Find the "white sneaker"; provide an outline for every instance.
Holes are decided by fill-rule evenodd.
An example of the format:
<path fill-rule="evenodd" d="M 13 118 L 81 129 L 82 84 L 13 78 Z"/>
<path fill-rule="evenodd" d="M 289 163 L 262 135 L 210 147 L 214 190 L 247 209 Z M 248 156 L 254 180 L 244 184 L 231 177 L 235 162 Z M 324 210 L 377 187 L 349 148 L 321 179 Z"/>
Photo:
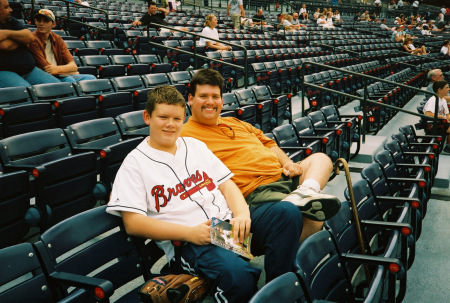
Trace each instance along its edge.
<path fill-rule="evenodd" d="M 341 204 L 340 200 L 334 196 L 322 193 L 318 193 L 311 188 L 300 185 L 299 187 L 286 197 L 282 200 L 290 202 L 299 207 L 303 215 L 307 218 L 316 221 L 323 221 L 327 220 L 335 215 L 339 211 Z"/>

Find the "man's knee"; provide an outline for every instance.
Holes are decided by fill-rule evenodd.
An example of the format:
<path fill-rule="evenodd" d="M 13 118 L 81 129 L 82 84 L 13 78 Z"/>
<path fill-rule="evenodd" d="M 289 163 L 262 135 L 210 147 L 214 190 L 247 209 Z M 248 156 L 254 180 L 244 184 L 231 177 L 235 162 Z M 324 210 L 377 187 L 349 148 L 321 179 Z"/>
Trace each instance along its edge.
<path fill-rule="evenodd" d="M 333 164 L 330 158 L 324 153 L 315 153 L 306 158 L 306 159 L 302 160 L 300 165 L 304 165 L 303 169 L 311 167 L 311 165 L 317 166 L 324 170 L 332 170 Z"/>

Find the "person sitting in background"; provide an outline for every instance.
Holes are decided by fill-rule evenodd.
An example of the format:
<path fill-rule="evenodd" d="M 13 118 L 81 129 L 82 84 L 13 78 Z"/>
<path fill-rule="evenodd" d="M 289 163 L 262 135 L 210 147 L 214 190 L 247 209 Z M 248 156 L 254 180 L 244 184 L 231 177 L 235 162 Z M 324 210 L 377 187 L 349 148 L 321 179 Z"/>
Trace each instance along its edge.
<path fill-rule="evenodd" d="M 77 66 L 63 39 L 58 35 L 51 31 L 56 25 L 54 13 L 47 9 L 40 9 L 35 16 L 35 24 L 37 28 L 33 33 L 34 41 L 30 44 L 29 48 L 36 62 L 36 66 L 59 79 L 63 82 L 73 82 L 85 80 L 93 80 L 97 78 L 93 75 L 89 74 L 79 74 Z"/>
<path fill-rule="evenodd" d="M 317 22 L 318 25 L 324 27 L 329 27 L 329 26 L 326 20 L 324 15 L 322 14 L 320 14 L 316 22 Z"/>
<path fill-rule="evenodd" d="M 440 54 L 447 57 L 450 57 L 450 40 L 445 40 L 443 43 L 443 45 L 440 51 Z"/>
<path fill-rule="evenodd" d="M 363 14 L 361 14 L 360 18 L 359 16 L 360 21 L 371 21 L 370 17 L 369 12 L 367 9 Z"/>
<path fill-rule="evenodd" d="M 430 31 L 428 25 L 426 24 L 425 23 L 422 27 L 421 34 L 427 36 L 434 36 Z"/>
<path fill-rule="evenodd" d="M 33 34 L 25 27 L 23 23 L 11 16 L 12 10 L 7 0 L 0 0 L 0 87 L 12 87 L 23 86 L 27 87 L 35 84 L 52 83 L 59 83 L 60 80 L 36 67 L 35 61 L 31 53 L 28 48 L 29 44 L 33 41 Z"/>
<path fill-rule="evenodd" d="M 217 17 L 213 14 L 209 14 L 205 19 L 204 27 L 201 33 L 201 35 L 218 40 L 219 39 L 218 32 L 216 28 L 218 23 Z M 231 51 L 233 47 L 205 38 L 200 38 L 199 42 L 199 46 L 200 45 L 204 46 L 205 45 L 212 49 L 214 49 L 218 51 Z"/>
<path fill-rule="evenodd" d="M 333 15 L 334 22 L 343 22 L 343 20 L 341 18 L 340 14 L 338 10 L 335 10 L 335 13 Z"/>
<path fill-rule="evenodd" d="M 301 7 L 299 13 L 303 21 L 304 20 L 308 20 L 309 18 L 309 16 L 306 9 L 306 4 L 304 4 L 303 3 L 302 8 Z"/>
<path fill-rule="evenodd" d="M 450 122 L 450 117 L 449 108 L 447 102 L 445 98 L 449 95 L 449 84 L 444 80 L 438 80 L 433 85 L 433 90 L 439 98 L 438 105 L 438 113 L 437 118 L 446 120 L 448 125 Z M 425 115 L 431 117 L 435 117 L 436 101 L 436 96 L 431 96 L 426 103 L 423 110 Z M 450 154 L 450 127 L 448 127 L 446 131 L 447 135 L 446 145 L 443 151 L 447 154 Z"/>
<path fill-rule="evenodd" d="M 77 0 L 74 1 L 74 2 L 82 5 L 87 6 L 89 7 L 90 5 L 87 1 Z"/>
<path fill-rule="evenodd" d="M 313 15 L 313 18 L 316 19 L 319 17 L 320 13 L 320 8 L 317 8 Z"/>
<path fill-rule="evenodd" d="M 333 19 L 333 13 L 331 12 L 329 12 L 327 16 L 327 19 L 326 19 L 328 26 L 326 27 L 333 28 L 334 28 Z"/>
<path fill-rule="evenodd" d="M 169 14 L 169 10 L 164 8 L 158 8 L 155 2 L 152 1 L 148 3 L 148 12 L 144 15 L 143 15 L 141 19 L 133 22 L 132 23 L 133 26 L 145 25 L 149 25 L 150 23 L 154 23 L 164 25 L 166 24 L 164 20 L 167 15 Z M 148 27 L 154 28 L 158 28 L 157 26 L 151 25 Z"/>
<path fill-rule="evenodd" d="M 253 25 L 261 25 L 261 22 L 263 26 L 264 25 L 267 23 L 263 20 L 266 20 L 265 16 L 263 14 L 263 10 L 261 9 L 259 9 L 257 13 L 252 17 Z"/>
<path fill-rule="evenodd" d="M 290 23 L 290 25 L 286 25 L 286 29 L 291 30 L 298 30 L 303 27 L 306 28 L 307 26 L 298 22 L 299 23 L 295 24 L 293 23 L 294 19 L 295 18 L 291 15 L 287 15 L 285 20 Z"/>
<path fill-rule="evenodd" d="M 386 24 L 387 19 L 386 21 L 386 19 L 382 19 L 380 27 L 381 30 L 386 31 L 391 31 L 391 27 L 390 29 Z"/>
<path fill-rule="evenodd" d="M 403 30 L 404 27 L 400 25 L 398 25 L 392 35 L 392 40 L 395 42 L 403 42 L 406 36 Z"/>
<path fill-rule="evenodd" d="M 425 55 L 427 54 L 425 46 L 423 45 L 419 48 L 415 48 L 415 46 L 413 44 L 413 39 L 410 37 L 406 37 L 403 43 L 403 50 L 407 52 L 414 55 Z"/>
<path fill-rule="evenodd" d="M 361 21 L 361 17 L 360 19 L 361 13 L 358 11 L 357 11 L 354 16 L 353 19 L 353 21 Z"/>

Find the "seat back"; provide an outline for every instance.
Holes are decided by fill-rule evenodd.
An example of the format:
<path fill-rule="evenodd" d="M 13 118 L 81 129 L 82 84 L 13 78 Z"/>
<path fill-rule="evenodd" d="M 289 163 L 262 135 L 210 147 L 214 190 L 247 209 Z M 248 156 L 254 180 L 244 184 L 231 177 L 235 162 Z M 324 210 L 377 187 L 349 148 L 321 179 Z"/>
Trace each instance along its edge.
<path fill-rule="evenodd" d="M 144 123 L 142 111 L 134 111 L 132 112 L 124 113 L 116 117 L 117 124 L 121 132 L 123 137 L 144 137 L 148 136 L 149 132 L 149 127 Z"/>
<path fill-rule="evenodd" d="M 19 171 L 15 172 L 4 174 L 0 173 L 0 188 L 3 188 L 0 192 L 0 232 L 2 236 L 0 238 L 0 248 L 2 248 L 21 242 L 22 238 L 29 232 L 30 227 L 25 220 L 26 214 L 30 207 L 29 178 L 29 174 L 24 171 Z"/>
<path fill-rule="evenodd" d="M 143 240 L 131 238 L 127 234 L 120 217 L 106 213 L 106 207 L 102 206 L 85 211 L 66 220 L 49 229 L 41 235 L 40 240 L 35 244 L 41 256 L 46 268 L 50 274 L 57 272 L 85 275 L 108 280 L 113 284 L 114 290 L 139 277 L 142 283 L 150 278 L 149 256 L 145 254 L 143 247 Z M 60 289 L 63 293 L 67 289 Z M 137 292 L 135 294 L 137 300 Z"/>
<path fill-rule="evenodd" d="M 304 294 L 298 278 L 295 273 L 289 272 L 282 275 L 271 281 L 265 285 L 252 297 L 249 303 L 281 302 L 299 302 L 303 297 L 304 299 Z"/>
<path fill-rule="evenodd" d="M 120 133 L 114 118 L 102 118 L 69 125 L 65 130 L 66 134 L 73 149 L 101 149 L 105 147 L 122 141 Z"/>

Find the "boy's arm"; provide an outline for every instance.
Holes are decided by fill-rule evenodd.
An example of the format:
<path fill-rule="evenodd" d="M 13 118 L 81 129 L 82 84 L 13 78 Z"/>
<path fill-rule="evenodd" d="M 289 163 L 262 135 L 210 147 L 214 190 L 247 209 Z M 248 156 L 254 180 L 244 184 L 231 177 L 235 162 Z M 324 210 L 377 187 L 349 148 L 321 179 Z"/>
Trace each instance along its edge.
<path fill-rule="evenodd" d="M 226 199 L 228 205 L 234 216 L 230 221 L 233 225 L 233 229 L 234 241 L 237 242 L 239 237 L 239 242 L 243 243 L 245 237 L 247 237 L 250 231 L 251 224 L 250 213 L 249 208 L 241 192 L 234 182 L 230 179 L 219 185 L 220 190 Z"/>
<path fill-rule="evenodd" d="M 210 228 L 211 220 L 202 223 L 191 227 L 163 221 L 148 217 L 142 214 L 122 211 L 122 217 L 126 231 L 130 235 L 142 237 L 158 241 L 167 240 L 186 241 L 198 245 L 206 245 L 210 243 Z"/>

